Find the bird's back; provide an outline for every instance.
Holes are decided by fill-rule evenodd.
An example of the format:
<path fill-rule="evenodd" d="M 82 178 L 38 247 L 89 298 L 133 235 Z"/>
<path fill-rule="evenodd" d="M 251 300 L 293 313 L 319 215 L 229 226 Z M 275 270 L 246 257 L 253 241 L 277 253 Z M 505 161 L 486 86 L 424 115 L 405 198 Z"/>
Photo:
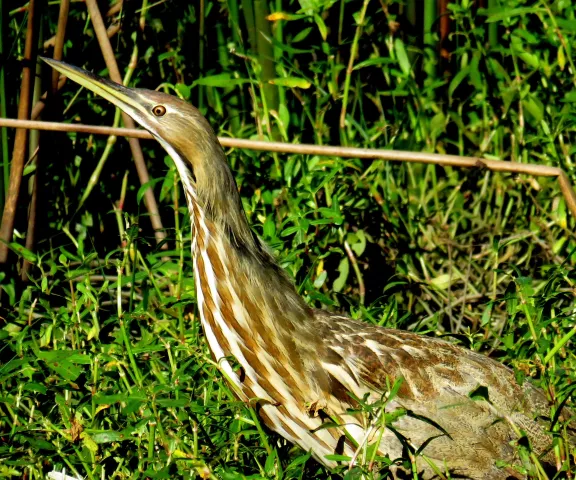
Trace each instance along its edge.
<path fill-rule="evenodd" d="M 319 357 L 329 377 L 330 393 L 327 405 L 330 415 L 340 416 L 357 442 L 373 442 L 382 435 L 379 451 L 393 459 L 401 457 L 406 443 L 417 450 L 425 445 L 416 461 L 426 479 L 434 476 L 434 465 L 441 471 L 449 470 L 454 474 L 476 479 L 503 478 L 516 474 L 512 468 L 498 468 L 495 462 L 518 463 L 516 441 L 521 430 L 528 435 L 534 452 L 545 460 L 551 460 L 550 450 L 552 438 L 538 418 L 549 416 L 549 406 L 544 393 L 527 382 L 519 386 L 511 369 L 485 356 L 456 346 L 442 340 L 403 331 L 378 327 L 321 311 L 316 311 L 316 320 L 322 353 Z M 368 401 L 377 402 L 401 378 L 401 385 L 395 398 L 386 405 L 386 413 L 402 408 L 407 411 L 382 433 L 375 429 L 369 434 L 370 425 L 360 425 L 358 414 L 352 416 L 345 413 L 347 407 L 357 405 L 348 392 L 359 398 L 368 396 Z"/>

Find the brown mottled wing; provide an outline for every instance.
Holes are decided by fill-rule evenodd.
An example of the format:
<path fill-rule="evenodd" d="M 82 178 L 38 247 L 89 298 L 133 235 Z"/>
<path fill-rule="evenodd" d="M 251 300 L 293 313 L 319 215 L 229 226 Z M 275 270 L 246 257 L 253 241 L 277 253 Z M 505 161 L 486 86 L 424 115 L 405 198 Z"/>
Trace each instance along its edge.
<path fill-rule="evenodd" d="M 403 407 L 438 424 L 452 436 L 442 436 L 431 441 L 422 452 L 442 467 L 447 459 L 449 468 L 454 472 L 478 478 L 503 478 L 510 474 L 494 467 L 497 460 L 515 461 L 515 449 L 509 445 L 516 437 L 510 423 L 527 432 L 536 451 L 542 453 L 549 447 L 551 438 L 534 418 L 540 415 L 547 415 L 549 410 L 544 394 L 526 381 L 522 387 L 516 383 L 512 370 L 485 356 L 453 345 L 445 341 L 404 331 L 380 328 L 323 312 L 316 313 L 327 348 L 326 362 L 339 362 L 344 365 L 343 378 L 350 372 L 370 391 L 383 393 L 397 378 L 404 378 L 396 400 L 389 407 Z M 432 425 L 414 418 L 404 417 L 394 426 L 417 448 L 430 438 L 442 433 Z M 398 454 L 401 450 L 394 435 L 385 435 L 380 447 L 383 453 Z M 490 401 L 472 400 L 469 395 L 480 386 L 487 387 Z M 339 379 L 334 378 L 335 394 L 342 395 Z"/>

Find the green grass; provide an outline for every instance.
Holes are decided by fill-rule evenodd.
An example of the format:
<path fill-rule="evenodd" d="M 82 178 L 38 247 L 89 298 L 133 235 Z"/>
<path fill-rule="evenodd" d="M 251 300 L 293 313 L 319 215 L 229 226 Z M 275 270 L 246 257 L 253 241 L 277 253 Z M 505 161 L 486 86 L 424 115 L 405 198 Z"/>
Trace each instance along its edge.
<path fill-rule="evenodd" d="M 14 249 L 35 264 L 28 283 L 20 283 L 16 264 L 0 273 L 0 477 L 42 478 L 54 468 L 87 478 L 239 478 L 308 479 L 377 477 L 367 466 L 330 472 L 265 428 L 254 410 L 236 400 L 209 354 L 196 312 L 190 256 L 190 225 L 174 166 L 155 142 L 143 143 L 168 238 L 166 251 L 156 246 L 125 141 L 111 146 L 98 183 L 77 211 L 92 171 L 103 155 L 107 139 L 77 134 L 62 135 L 49 147 L 37 252 L 23 251 L 24 238 L 16 236 Z M 573 170 L 576 75 L 570 53 L 576 47 L 575 8 L 567 2 L 500 2 L 498 10 L 474 11 L 465 0 L 450 5 L 453 31 L 450 61 L 440 59 L 422 32 L 429 20 L 403 12 L 398 2 L 369 2 L 361 32 L 349 19 L 362 8 L 361 2 L 310 2 L 299 17 L 272 23 L 278 111 L 263 100 L 261 64 L 270 61 L 249 40 L 242 5 L 230 0 L 226 3 L 204 1 L 206 39 L 198 40 L 200 6 L 176 2 L 147 7 L 145 31 L 135 37 L 141 54 L 131 85 L 155 88 L 160 83 L 199 104 L 220 134 L 252 139 L 259 134 L 270 139 L 453 153 L 559 166 L 576 182 Z M 342 311 L 368 322 L 435 335 L 498 359 L 546 389 L 555 407 L 571 397 L 576 379 L 574 347 L 575 225 L 553 180 L 429 166 L 293 155 L 287 156 L 234 150 L 228 154 L 252 228 L 271 246 L 309 304 Z M 101 73 L 103 65 L 81 2 L 72 6 L 65 59 Z M 105 102 L 68 83 L 62 94 L 67 109 L 62 119 L 109 126 L 114 122 L 114 110 Z M 121 32 L 113 41 L 121 68 L 128 65 L 141 12 L 126 11 Z M 20 28 L 25 12 L 9 11 L 4 49 L 16 59 L 24 42 Z M 270 2 L 269 11 L 295 14 L 304 3 Z M 44 18 L 46 32 L 54 33 L 58 8 L 50 5 Z M 7 89 L 17 92 L 17 68 L 6 70 Z M 575 478 L 574 453 L 557 478 Z M 387 462 L 409 465 L 407 459 L 380 459 L 381 476 L 388 475 Z M 359 54 L 347 78 L 348 56 L 354 44 Z M 344 129 L 339 128 L 343 97 L 347 99 Z M 7 116 L 15 117 L 15 92 Z"/>

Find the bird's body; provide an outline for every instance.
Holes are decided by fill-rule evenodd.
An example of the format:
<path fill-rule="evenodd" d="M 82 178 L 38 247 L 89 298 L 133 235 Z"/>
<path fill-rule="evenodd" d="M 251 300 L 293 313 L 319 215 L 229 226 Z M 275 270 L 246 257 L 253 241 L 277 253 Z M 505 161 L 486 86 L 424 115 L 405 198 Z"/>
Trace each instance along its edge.
<path fill-rule="evenodd" d="M 428 459 L 417 457 L 417 463 L 427 479 L 434 476 L 433 462 L 441 472 L 447 468 L 453 473 L 477 479 L 506 478 L 515 472 L 510 468 L 497 468 L 495 458 L 510 464 L 517 460 L 514 442 L 518 437 L 509 422 L 530 434 L 536 452 L 543 453 L 551 443 L 551 438 L 534 419 L 538 415 L 548 415 L 549 407 L 543 392 L 526 383 L 520 387 L 509 368 L 483 355 L 457 347 L 445 341 L 403 331 L 378 327 L 320 310 L 309 309 L 268 252 L 251 234 L 248 246 L 230 232 L 229 226 L 212 221 L 192 197 L 188 202 L 193 215 L 193 258 L 199 311 L 211 351 L 241 400 L 259 405 L 259 413 L 268 427 L 312 454 L 326 466 L 335 466 L 337 462 L 325 459 L 336 452 L 353 457 L 357 448 L 379 441 L 382 452 L 394 460 L 403 456 L 403 445 L 392 430 L 373 428 L 370 422 L 377 423 L 379 419 L 348 411 L 359 407 L 353 397 L 372 403 L 380 401 L 396 380 L 402 379 L 397 396 L 385 407 L 388 413 L 402 408 L 412 413 L 401 417 L 391 426 L 417 449 L 429 439 L 435 437 L 422 452 Z M 490 402 L 469 397 L 480 386 L 487 386 Z M 341 428 L 320 428 L 327 416 L 341 424 Z M 346 440 L 346 434 L 355 441 Z"/>
<path fill-rule="evenodd" d="M 257 404 L 266 426 L 308 451 L 329 468 L 337 463 L 327 455 L 342 454 L 352 458 L 368 444 L 378 443 L 378 453 L 396 459 L 403 456 L 407 444 L 415 451 L 423 447 L 415 459 L 424 479 L 434 477 L 438 471 L 476 479 L 523 478 L 511 467 L 498 468 L 497 462 L 519 463 L 514 442 L 521 431 L 528 433 L 534 453 L 548 460 L 552 437 L 535 417 L 550 413 L 545 394 L 528 383 L 518 385 L 511 370 L 488 357 L 454 346 L 448 342 L 403 331 L 382 328 L 310 308 L 296 292 L 290 280 L 248 225 L 227 159 L 210 125 L 194 107 L 173 97 L 153 91 L 125 88 L 61 62 L 47 62 L 74 80 L 110 100 L 150 131 L 173 158 L 182 180 L 192 223 L 192 248 L 198 308 L 209 347 L 218 365 L 243 401 Z M 370 416 L 359 411 L 359 399 L 371 405 L 386 399 L 394 382 L 402 382 L 395 396 L 384 405 L 386 413 L 401 412 L 390 426 L 383 423 L 382 407 Z M 486 386 L 488 399 L 471 398 L 471 392 Z M 320 428 L 328 418 L 339 426 Z"/>

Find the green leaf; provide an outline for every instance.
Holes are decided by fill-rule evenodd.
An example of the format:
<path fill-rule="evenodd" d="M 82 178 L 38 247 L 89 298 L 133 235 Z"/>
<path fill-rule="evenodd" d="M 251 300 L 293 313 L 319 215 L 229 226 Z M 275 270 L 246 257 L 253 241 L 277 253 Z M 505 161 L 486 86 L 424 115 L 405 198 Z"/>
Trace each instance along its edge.
<path fill-rule="evenodd" d="M 97 394 L 93 396 L 94 403 L 102 405 L 111 405 L 117 403 L 131 401 L 138 401 L 143 402 L 147 401 L 147 397 L 143 396 L 130 395 L 122 394 L 106 395 L 102 394 Z"/>
<path fill-rule="evenodd" d="M 450 274 L 442 274 L 432 279 L 431 279 L 430 283 L 437 288 L 441 290 L 447 290 L 450 286 L 451 281 L 450 283 L 451 277 L 450 279 Z"/>
<path fill-rule="evenodd" d="M 533 95 L 529 94 L 523 99 L 522 104 L 523 107 L 529 115 L 528 119 L 533 126 L 536 126 L 542 121 L 544 113 L 544 107 L 542 103 Z"/>
<path fill-rule="evenodd" d="M 314 20 L 317 25 L 320 32 L 321 38 L 322 36 L 323 41 L 326 41 L 328 30 L 324 21 L 321 16 L 317 15 L 319 14 L 314 14 L 313 16 Z"/>
<path fill-rule="evenodd" d="M 309 27 L 302 30 L 297 34 L 294 37 L 291 42 L 292 43 L 297 43 L 304 40 L 310 33 L 313 29 L 313 27 Z"/>
<path fill-rule="evenodd" d="M 365 250 L 367 242 L 366 240 L 366 236 L 363 230 L 358 230 L 357 232 L 347 234 L 347 239 L 352 249 L 359 258 Z"/>
<path fill-rule="evenodd" d="M 469 66 L 462 69 L 455 75 L 450 83 L 449 90 L 448 89 L 449 97 L 452 98 L 455 91 L 463 80 L 469 75 L 470 71 L 470 66 Z"/>
<path fill-rule="evenodd" d="M 265 238 L 274 238 L 276 234 L 276 225 L 274 220 L 270 217 L 268 217 L 265 222 L 263 228 L 263 234 Z"/>
<path fill-rule="evenodd" d="M 191 87 L 186 85 L 182 83 L 176 83 L 174 86 L 176 90 L 182 97 L 183 98 L 188 100 L 190 98 L 191 92 Z"/>
<path fill-rule="evenodd" d="M 348 456 L 336 454 L 330 454 L 324 456 L 325 459 L 338 462 L 348 462 L 352 459 Z"/>
<path fill-rule="evenodd" d="M 322 208 L 318 208 L 318 212 L 322 215 L 323 218 L 329 220 L 337 225 L 341 225 L 344 219 L 340 211 L 336 210 L 333 208 L 320 207 Z"/>
<path fill-rule="evenodd" d="M 37 256 L 31 251 L 27 249 L 23 246 L 15 242 L 11 242 L 9 245 L 10 249 L 26 260 L 33 264 L 37 263 Z"/>
<path fill-rule="evenodd" d="M 156 403 L 161 406 L 163 407 L 178 408 L 182 408 L 187 407 L 190 402 L 188 399 L 184 398 L 179 399 L 159 398 L 160 399 L 156 399 Z"/>
<path fill-rule="evenodd" d="M 251 80 L 239 78 L 232 77 L 230 73 L 222 73 L 220 74 L 202 77 L 193 82 L 192 88 L 199 85 L 204 86 L 225 88 L 234 85 L 239 85 L 252 82 Z"/>
<path fill-rule="evenodd" d="M 393 63 L 394 63 L 392 59 L 388 57 L 379 57 L 375 58 L 371 58 L 358 63 L 353 67 L 353 70 L 357 70 L 363 68 L 371 66 L 382 65 L 387 65 Z"/>
<path fill-rule="evenodd" d="M 92 439 L 96 444 L 100 444 L 114 442 L 119 442 L 133 439 L 127 431 L 118 432 L 118 431 L 109 430 L 100 432 L 92 433 L 90 435 Z"/>
<path fill-rule="evenodd" d="M 299 0 L 298 2 L 301 8 L 301 11 L 307 14 L 307 15 L 311 15 L 315 13 L 320 13 L 330 8 L 337 0 Z"/>
<path fill-rule="evenodd" d="M 23 385 L 23 390 L 26 390 L 37 393 L 46 394 L 47 392 L 47 388 L 42 384 L 35 382 L 31 382 Z"/>
<path fill-rule="evenodd" d="M 530 14 L 539 13 L 546 13 L 546 10 L 543 8 L 529 7 L 519 8 L 501 8 L 497 8 L 485 9 L 478 9 L 478 15 L 488 16 L 486 23 L 498 22 L 504 20 L 508 20 L 516 16 L 522 16 Z"/>
<path fill-rule="evenodd" d="M 576 90 L 571 90 L 565 94 L 563 99 L 561 100 L 564 102 L 576 102 Z"/>
<path fill-rule="evenodd" d="M 85 432 L 83 432 L 81 436 L 82 440 L 82 444 L 91 452 L 93 453 L 97 453 L 98 451 L 98 446 L 96 442 L 92 439 L 92 437 Z"/>
<path fill-rule="evenodd" d="M 65 361 L 47 361 L 46 365 L 66 381 L 75 381 L 80 375 L 83 371 L 83 369 L 69 362 Z"/>
<path fill-rule="evenodd" d="M 308 80 L 300 78 L 294 77 L 281 77 L 279 78 L 270 79 L 269 83 L 274 85 L 286 87 L 291 88 L 299 88 L 306 89 L 310 88 L 311 84 Z"/>
<path fill-rule="evenodd" d="M 295 226 L 288 227 L 281 232 L 281 237 L 289 236 L 290 235 L 302 229 L 301 228 L 299 225 L 295 225 Z"/>
<path fill-rule="evenodd" d="M 343 257 L 338 266 L 339 275 L 337 279 L 333 283 L 332 287 L 335 292 L 339 292 L 343 289 L 346 284 L 347 279 L 349 274 L 349 261 L 347 257 Z"/>
<path fill-rule="evenodd" d="M 394 49 L 398 62 L 403 73 L 406 77 L 410 74 L 411 68 L 410 62 L 403 42 L 400 38 L 396 37 L 394 43 Z"/>
<path fill-rule="evenodd" d="M 327 273 L 326 270 L 323 270 L 314 281 L 313 283 L 314 287 L 318 289 L 322 287 L 322 286 L 325 282 L 327 277 Z"/>
<path fill-rule="evenodd" d="M 560 29 L 566 32 L 572 33 L 572 34 L 576 33 L 576 20 L 572 19 L 568 19 L 555 16 L 555 20 L 557 24 Z"/>
<path fill-rule="evenodd" d="M 529 66 L 535 69 L 538 69 L 540 64 L 538 56 L 526 50 L 523 43 L 521 38 L 517 35 L 511 35 L 511 48 L 513 52 Z"/>
<path fill-rule="evenodd" d="M 279 117 L 283 125 L 283 128 L 287 131 L 289 127 L 290 123 L 290 113 L 287 107 L 284 103 L 280 103 L 278 111 Z"/>

